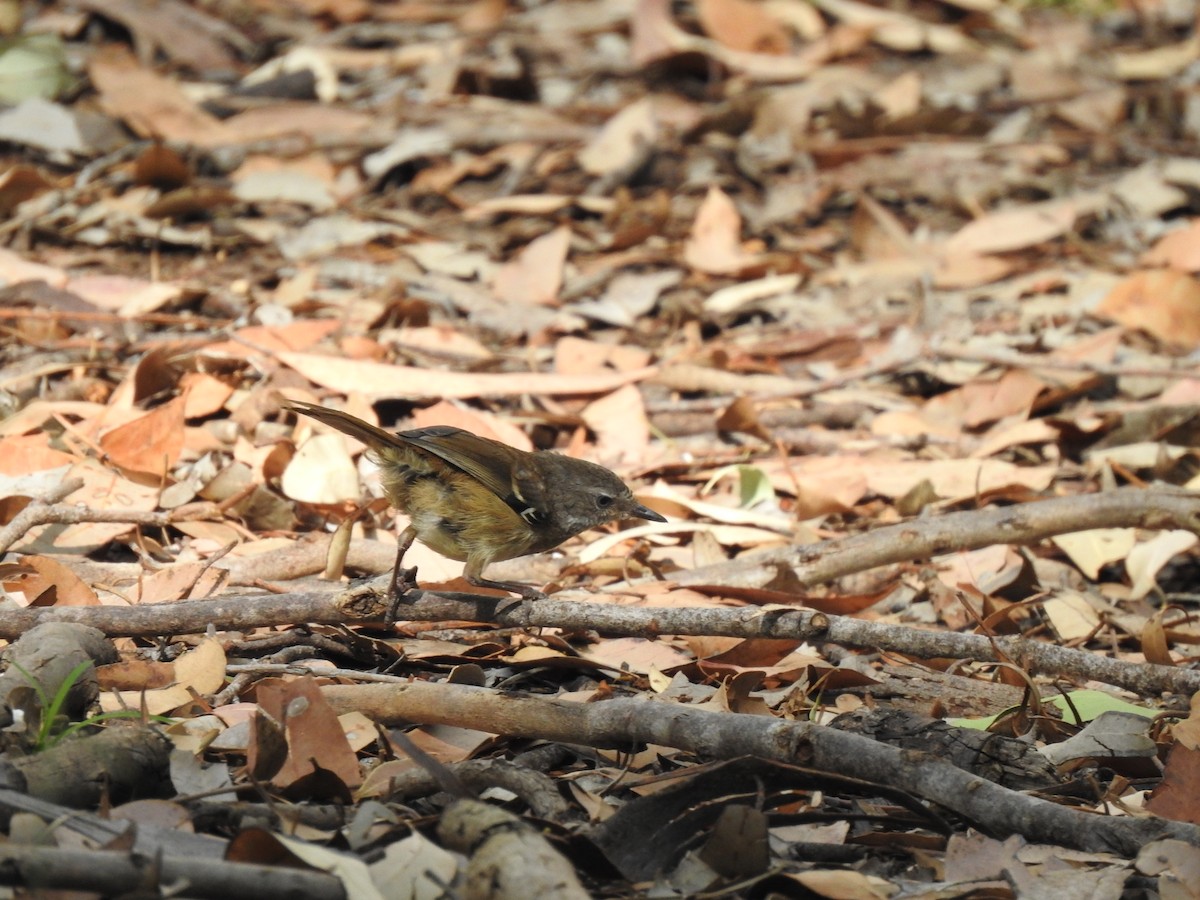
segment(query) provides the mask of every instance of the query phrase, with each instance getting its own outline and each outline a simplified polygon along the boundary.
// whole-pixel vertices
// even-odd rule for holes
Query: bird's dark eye
[[[596,499],[597,506],[603,509],[610,507],[614,501],[614,497],[603,494],[599,494]]]

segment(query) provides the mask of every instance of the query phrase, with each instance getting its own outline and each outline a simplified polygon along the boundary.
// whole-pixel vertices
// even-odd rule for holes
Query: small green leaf
[[[1157,715],[1157,711],[1132,704],[1116,696],[1097,690],[1079,690],[1051,697],[1045,701],[1062,710],[1064,719],[1075,724],[1090,722],[1105,712],[1111,711],[1131,713],[1151,718]],[[975,719],[959,718],[946,720],[948,724],[958,727],[986,730],[999,718],[1012,712],[1011,708],[993,716]],[[1078,713],[1080,719],[1078,723],[1072,705]]]

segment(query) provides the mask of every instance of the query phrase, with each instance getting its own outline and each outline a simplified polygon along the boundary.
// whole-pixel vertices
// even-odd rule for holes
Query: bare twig
[[[779,548],[745,555],[740,559],[678,573],[673,578],[684,585],[766,586],[780,574],[780,567],[791,567],[802,585],[811,586],[881,566],[1000,544],[1028,545],[1052,536],[1101,528],[1138,527],[1153,529],[1179,529],[1200,533],[1200,493],[1168,488],[1145,489],[1130,487],[1101,493],[1044,500],[995,509],[963,511],[930,516],[819,544]]]
[[[220,517],[220,510],[213,504],[200,504],[164,512],[132,510],[95,509],[59,501],[83,486],[83,479],[74,478],[66,481],[42,498],[34,498],[0,532],[0,554],[5,552],[33,528],[47,524],[115,523],[154,527],[164,527],[176,522]]]
[[[542,600],[494,613],[502,598],[468,594],[419,591],[400,613],[409,621],[494,621],[506,626],[551,627],[613,635],[707,635],[825,642],[904,653],[915,658],[949,658],[993,662],[1016,660],[1034,673],[1046,673],[1102,682],[1145,694],[1167,691],[1190,694],[1200,690],[1200,672],[1144,663],[1128,663],[1091,653],[1025,639],[938,632],[824,614],[806,609],[772,608],[633,607],[574,601]],[[68,621],[88,624],[109,635],[142,636],[203,633],[210,624],[230,631],[300,622],[336,624],[382,621],[389,606],[385,577],[348,590],[277,595],[225,596],[219,599],[128,607],[64,607],[7,611],[0,621],[0,638],[11,638],[44,621]]]
[[[0,848],[0,881],[7,885],[38,889],[74,889],[114,896],[152,889],[184,886],[186,897],[224,899],[231,897],[281,898],[304,897],[313,900],[344,900],[346,894],[340,879],[323,872],[221,860],[162,856],[152,857],[125,851],[67,849],[9,843]]]

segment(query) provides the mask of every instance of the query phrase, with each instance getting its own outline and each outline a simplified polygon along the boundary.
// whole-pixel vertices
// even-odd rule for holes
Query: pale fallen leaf
[[[1085,597],[1073,591],[1060,591],[1043,602],[1043,608],[1060,641],[1078,641],[1095,633],[1101,622],[1099,615]]]
[[[225,679],[226,656],[221,643],[213,638],[205,638],[192,649],[185,652],[175,660],[174,665],[177,682],[180,686],[193,688],[199,695],[206,696],[213,694],[223,686]]]
[[[1156,743],[1149,735],[1150,721],[1144,716],[1133,713],[1114,711],[1105,711],[1088,723],[1082,731],[1064,741],[1039,748],[1041,753],[1054,765],[1058,766],[1075,759],[1094,758],[1101,760],[1154,757],[1158,751]]]
[[[977,44],[969,38],[958,28],[931,23],[889,8],[882,8],[851,0],[813,0],[814,5],[839,22],[868,29],[872,40],[891,49],[910,52],[928,49],[938,53],[957,54],[967,53],[977,48]]]
[[[580,563],[589,563],[606,556],[621,543],[635,538],[646,537],[662,541],[671,535],[692,533],[699,531],[710,531],[721,545],[749,547],[781,543],[784,539],[778,531],[739,525],[718,525],[690,522],[669,522],[636,526],[595,540],[580,551],[577,556]]]
[[[599,132],[576,156],[582,169],[592,175],[604,175],[635,163],[643,154],[643,148],[654,144],[658,138],[658,126],[653,97],[646,97],[626,106],[606,122]]]
[[[117,275],[91,275],[73,279],[66,285],[66,289],[102,309],[116,311],[120,316],[130,318],[156,310],[181,296],[182,288],[177,285],[163,282],[153,282]]]
[[[320,504],[332,504],[358,499],[361,495],[357,469],[351,459],[342,435],[334,433],[316,434],[301,445],[283,473],[280,486],[287,497],[304,502]]]
[[[987,214],[966,225],[944,243],[944,252],[948,255],[970,254],[974,255],[1014,251],[1037,245],[1064,235],[1073,228],[1078,214],[1076,205],[1071,201],[1052,201],[1010,208]]]
[[[1200,538],[1191,532],[1178,530],[1162,532],[1133,548],[1126,558],[1126,571],[1131,580],[1130,595],[1133,599],[1141,599],[1156,587],[1157,576],[1161,569],[1175,557],[1192,549],[1200,542]]]
[[[789,876],[809,892],[818,897],[830,898],[830,900],[888,900],[897,892],[891,883],[882,878],[849,870],[838,870],[829,869],[799,873]]]
[[[1136,544],[1136,530],[1129,528],[1095,529],[1054,536],[1050,538],[1090,580],[1096,580],[1103,567],[1125,558]]]
[[[53,288],[65,289],[70,277],[63,269],[29,261],[10,249],[0,247],[0,281],[10,285],[26,281],[44,281]]]
[[[625,384],[637,382],[654,374],[657,370],[653,367],[625,372],[613,371],[582,375],[562,375],[550,373],[479,373],[433,370],[361,360],[345,360],[337,357],[315,354],[280,352],[277,358],[316,384],[346,394],[357,392],[371,399],[419,398],[460,399],[490,396],[508,396],[528,394],[595,394],[609,392]]]
[[[740,283],[717,290],[708,296],[704,302],[705,309],[712,314],[721,315],[732,314],[747,305],[756,301],[794,292],[801,284],[801,276],[796,274],[770,276]]]
[[[610,212],[616,202],[610,198],[598,197],[579,197],[564,195],[542,194],[532,194],[490,198],[475,204],[463,211],[462,216],[465,221],[470,222],[478,221],[502,214],[523,215],[549,215],[575,205],[593,213],[602,215]]]
[[[1060,431],[1044,419],[1038,418],[1015,422],[999,422],[983,436],[979,444],[970,454],[971,458],[982,459],[1016,446],[1054,445],[1060,437]]]
[[[1183,42],[1156,47],[1147,51],[1118,52],[1114,54],[1113,61],[1116,76],[1122,80],[1129,81],[1163,80],[1174,76],[1181,72],[1200,57],[1200,35],[1194,35]]]
[[[758,256],[745,250],[740,239],[742,219],[733,202],[725,192],[716,186],[710,187],[693,223],[692,230],[684,248],[684,260],[694,269],[711,274],[735,274],[757,263]]]
[[[661,293],[683,281],[683,272],[676,269],[665,269],[657,272],[622,272],[613,279],[598,300],[576,302],[569,307],[571,311],[619,328],[634,324],[638,318],[653,309]]]

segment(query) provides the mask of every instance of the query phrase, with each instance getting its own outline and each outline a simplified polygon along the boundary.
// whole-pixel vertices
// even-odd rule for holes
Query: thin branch
[[[783,547],[746,555],[736,560],[672,574],[672,579],[680,584],[749,587],[763,587],[779,576],[781,567],[790,567],[803,586],[812,586],[885,565],[906,562],[1000,544],[1029,545],[1052,536],[1103,528],[1136,527],[1151,529],[1178,529],[1200,534],[1200,494],[1179,489],[1126,487],[1100,493],[1042,500],[1000,508],[936,514],[836,540],[811,545]]]
[[[0,532],[0,555],[5,552],[33,528],[48,524],[71,525],[85,523],[115,523],[151,527],[164,527],[177,522],[221,517],[220,508],[214,504],[194,504],[165,512],[115,509],[94,509],[74,504],[59,502],[85,484],[82,479],[74,478],[66,481],[42,498],[33,498]]]
[[[344,900],[346,894],[341,881],[335,876],[322,872],[221,860],[163,856],[151,857],[124,851],[67,849],[10,843],[0,846],[0,883],[34,889],[71,889],[117,896],[159,888],[168,891],[182,885],[185,897],[223,899],[232,897],[279,898],[305,897],[314,900]]]
[[[496,615],[495,609],[503,598],[470,594],[418,591],[400,610],[401,618],[411,621],[492,621],[506,626],[551,627],[613,635],[704,635],[835,643],[842,646],[894,651],[916,658],[969,659],[982,662],[1017,661],[1034,674],[1048,674],[1102,682],[1143,694],[1200,692],[1200,672],[1141,662],[1131,663],[1038,641],[932,631],[790,608],[631,607],[604,603],[547,600],[520,604]],[[202,633],[211,625],[226,632],[306,622],[317,624],[359,624],[383,621],[390,604],[386,594],[386,576],[347,590],[270,595],[227,595],[217,599],[124,607],[59,607],[7,611],[0,621],[0,638],[13,638],[44,621],[69,621],[90,625],[111,636],[153,636]]]
[[[629,747],[631,743],[649,743],[679,748],[710,758],[730,759],[750,755],[888,785],[956,812],[991,835],[1021,834],[1030,841],[1052,843],[1089,851],[1109,851],[1132,857],[1149,841],[1169,836],[1200,846],[1200,826],[1150,817],[1104,817],[1010,790],[928,754],[901,750],[863,736],[805,722],[780,720],[773,717],[703,710],[678,704],[631,699],[613,699],[595,703],[561,701],[461,685],[413,682],[405,685],[335,685],[321,688],[336,712],[358,711],[383,724],[417,722],[446,724],[504,734],[603,747]]]

